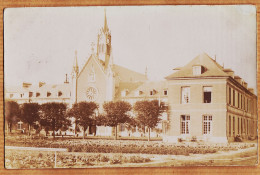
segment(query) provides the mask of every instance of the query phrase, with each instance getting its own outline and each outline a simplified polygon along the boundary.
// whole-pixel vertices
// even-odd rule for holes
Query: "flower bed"
[[[56,168],[75,168],[80,167],[82,168],[96,166],[110,166],[114,164],[136,163],[140,163],[151,162],[150,158],[146,157],[142,157],[137,155],[115,155],[87,154],[81,153],[79,154],[75,153],[63,152],[61,153],[57,153]],[[55,156],[53,152],[30,151],[12,150],[7,150],[5,156],[5,164],[6,168],[11,169],[22,169],[43,168],[55,168]]]
[[[218,151],[225,151],[241,149],[250,147],[253,144],[245,144],[247,143],[239,144],[207,144],[191,143],[193,144],[181,143],[173,144],[155,141],[151,142],[143,141],[109,140],[78,140],[73,139],[63,140],[44,140],[36,139],[38,140],[33,140],[27,139],[29,140],[6,140],[6,145],[17,146],[41,147],[54,148],[67,148],[69,152],[102,153],[132,153],[151,154],[174,155],[204,154],[209,153],[214,153]]]

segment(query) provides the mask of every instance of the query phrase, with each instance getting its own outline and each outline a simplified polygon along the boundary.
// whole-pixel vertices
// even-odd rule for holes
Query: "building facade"
[[[92,47],[92,53],[81,70],[79,70],[77,52],[75,52],[74,63],[72,66],[71,82],[66,81],[61,85],[48,85],[41,82],[36,86],[25,82],[22,87],[5,87],[5,99],[16,101],[20,104],[27,102],[37,102],[41,104],[48,102],[62,102],[67,103],[71,108],[74,103],[84,101],[93,101],[100,105],[98,113],[103,113],[102,106],[104,102],[120,100],[128,101],[132,106],[136,101],[145,100],[157,100],[166,104],[169,110],[161,115],[161,121],[151,135],[155,137],[162,136],[164,141],[169,142],[177,142],[181,140],[189,141],[194,139],[212,142],[224,142],[233,141],[235,137],[239,135],[244,139],[255,138],[257,135],[257,96],[253,93],[253,89],[248,88],[246,83],[230,69],[226,69],[218,64],[217,62],[204,53],[196,57],[189,63],[183,67],[174,69],[174,73],[168,76],[162,81],[149,81],[147,78],[147,73],[141,74],[118,65],[114,64],[111,43],[112,39],[105,14],[104,26],[101,28],[97,37],[97,46],[96,51]],[[102,126],[98,127],[89,128],[88,134],[93,134],[95,129],[96,135],[110,136],[114,134],[113,128]],[[138,127],[134,130],[127,130],[123,125],[118,126],[119,135],[124,136],[143,136]],[[21,129],[22,122],[18,122],[18,127]],[[69,131],[73,132],[73,128]]]

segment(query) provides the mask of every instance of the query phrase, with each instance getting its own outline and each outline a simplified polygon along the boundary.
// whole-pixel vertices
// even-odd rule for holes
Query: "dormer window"
[[[150,91],[150,95],[155,95],[156,93],[156,89],[155,91],[154,89]]]
[[[47,92],[47,97],[51,96],[51,93],[49,92]]]
[[[36,92],[36,97],[39,97],[40,95],[40,93],[38,92]]]
[[[61,95],[62,97],[62,92],[60,90],[58,93],[59,98]]]
[[[124,97],[127,95],[128,90],[124,90],[121,92],[121,96]]]
[[[203,66],[199,65],[195,65],[194,67],[193,65],[193,75],[196,76],[201,75],[202,74],[204,70]]]
[[[33,96],[33,92],[29,92],[29,97],[32,97]]]

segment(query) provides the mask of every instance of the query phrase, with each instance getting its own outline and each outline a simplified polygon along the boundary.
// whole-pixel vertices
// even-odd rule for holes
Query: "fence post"
[[[57,156],[56,152],[58,151],[55,151],[55,163],[54,168],[56,168],[56,163]]]

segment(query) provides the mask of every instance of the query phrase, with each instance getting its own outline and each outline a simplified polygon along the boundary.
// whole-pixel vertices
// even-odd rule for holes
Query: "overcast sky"
[[[148,67],[148,75],[151,80],[161,80],[166,76],[173,72],[173,68],[183,66],[200,54],[204,52],[213,58],[216,54],[217,62],[227,68],[232,68],[237,76],[238,75],[248,82],[250,87],[256,88],[256,10],[254,6],[240,6],[159,6],[105,7],[65,7],[59,8],[55,7],[49,8],[10,8],[5,10],[4,15],[4,55],[5,83],[8,85],[21,85],[22,82],[27,82],[36,83],[40,81],[58,84],[64,82],[66,73],[71,74],[75,50],[78,52],[78,58],[80,69],[91,54],[91,42],[97,43],[97,35],[100,29],[104,24],[104,8],[106,10],[108,25],[112,35],[112,46],[114,59],[114,63],[144,74],[146,66]]]

